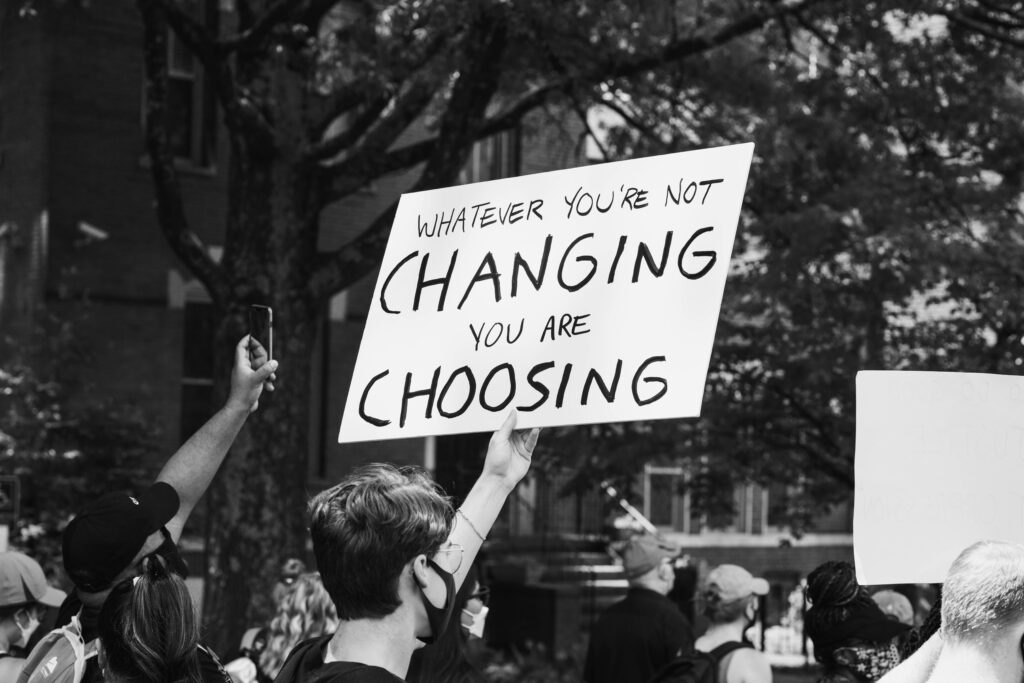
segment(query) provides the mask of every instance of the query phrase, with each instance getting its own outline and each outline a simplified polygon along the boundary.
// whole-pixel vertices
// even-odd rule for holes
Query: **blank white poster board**
[[[942,582],[951,563],[962,550],[976,541],[991,539],[1024,543],[1024,377],[969,373],[860,371],[856,380],[856,438],[854,518],[854,549],[858,580],[863,584]]]
[[[750,143],[585,167],[402,195],[398,206],[360,346],[339,433],[340,442],[487,431],[497,428],[509,410],[518,408],[520,428],[698,416],[729,263],[753,150]]]

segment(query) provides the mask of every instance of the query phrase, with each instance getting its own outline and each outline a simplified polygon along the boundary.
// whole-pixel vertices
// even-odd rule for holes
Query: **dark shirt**
[[[623,683],[647,681],[663,666],[676,656],[693,650],[694,636],[689,622],[675,603],[659,593],[648,589],[632,587],[623,600],[613,605],[604,612],[592,629],[584,667],[584,682],[589,683]]]
[[[333,635],[327,635],[305,641],[296,646],[286,660],[274,683],[403,683],[401,679],[383,668],[352,662],[324,662],[324,650]]]

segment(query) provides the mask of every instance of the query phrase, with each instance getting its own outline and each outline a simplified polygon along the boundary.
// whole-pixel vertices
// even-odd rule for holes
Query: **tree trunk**
[[[216,336],[218,350],[232,349],[246,329],[246,307],[253,302],[272,306],[274,317],[274,357],[280,364],[275,392],[264,392],[257,411],[250,416],[211,489],[204,610],[205,637],[217,652],[227,654],[235,651],[246,628],[265,623],[273,613],[271,589],[287,557],[305,557],[305,492],[310,424],[309,411],[312,354],[321,307],[306,288],[315,240],[316,213],[310,212],[312,187],[308,171],[293,159],[275,158],[264,150],[234,148],[229,179],[230,203],[223,265],[228,276],[230,293]],[[226,383],[230,373],[229,356],[224,352],[216,369],[218,381]]]

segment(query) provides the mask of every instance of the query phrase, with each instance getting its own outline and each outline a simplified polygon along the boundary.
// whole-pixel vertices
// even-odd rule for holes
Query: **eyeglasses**
[[[475,592],[469,595],[468,600],[478,600],[485,605],[489,604],[490,589],[487,587],[481,587]]]
[[[435,561],[445,570],[453,574],[457,572],[461,566],[464,554],[464,549],[462,545],[455,543],[451,543],[446,547],[440,548],[435,555]]]

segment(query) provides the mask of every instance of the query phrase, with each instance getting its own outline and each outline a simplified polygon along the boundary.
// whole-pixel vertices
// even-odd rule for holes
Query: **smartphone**
[[[249,308],[249,335],[258,342],[266,349],[268,356],[268,361],[273,359],[273,313],[270,307],[259,305],[251,305]],[[254,360],[253,350],[250,348],[250,361]]]

